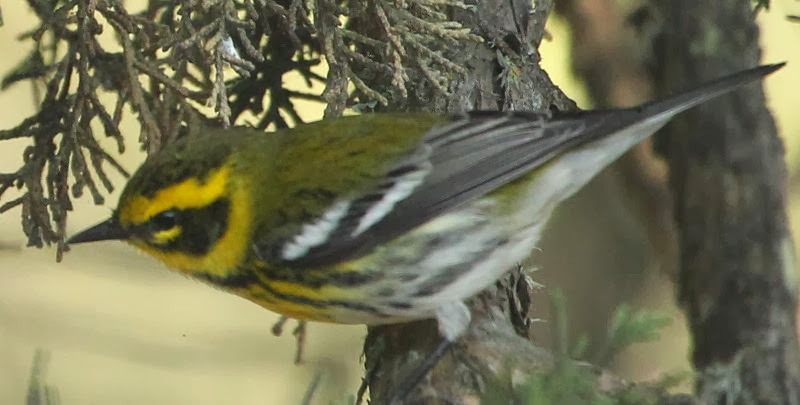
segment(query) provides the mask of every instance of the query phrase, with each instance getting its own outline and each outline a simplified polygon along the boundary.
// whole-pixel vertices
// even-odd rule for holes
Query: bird
[[[110,218],[67,239],[68,245],[120,239],[165,263],[169,268],[237,295],[280,314],[301,320],[376,325],[435,318],[442,342],[403,386],[409,391],[469,327],[471,315],[465,301],[487,287],[528,256],[540,238],[554,209],[620,156],[662,127],[675,115],[766,76],[784,66],[784,62],[748,69],[702,84],[690,90],[630,108],[578,111],[475,111],[452,115],[421,112],[383,112],[327,119],[269,133],[250,128],[206,129],[200,135],[178,139],[149,157],[129,179]]]

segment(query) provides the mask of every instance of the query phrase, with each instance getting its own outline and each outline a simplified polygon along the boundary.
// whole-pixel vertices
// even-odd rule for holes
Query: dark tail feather
[[[664,99],[645,104],[641,106],[641,110],[648,116],[656,116],[666,113],[670,115],[674,115],[717,97],[732,91],[744,85],[762,78],[767,75],[783,67],[787,63],[783,62],[779,63],[759,66],[754,68],[742,71],[702,84],[697,88],[668,97]]]

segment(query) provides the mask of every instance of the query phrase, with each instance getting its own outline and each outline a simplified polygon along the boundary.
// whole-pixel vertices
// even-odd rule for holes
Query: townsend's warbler
[[[252,129],[208,129],[202,136],[176,141],[148,159],[130,179],[111,218],[70,238],[69,244],[114,239],[125,240],[181,272],[241,296],[278,313],[301,319],[347,323],[381,324],[435,317],[445,341],[453,342],[469,325],[470,313],[462,302],[488,286],[532,252],[554,208],[620,155],[664,125],[673,115],[780,69],[781,64],[753,68],[706,84],[696,89],[634,108],[601,111],[537,113],[523,112],[473,112],[452,117],[423,113],[370,114],[326,120],[268,134]]]

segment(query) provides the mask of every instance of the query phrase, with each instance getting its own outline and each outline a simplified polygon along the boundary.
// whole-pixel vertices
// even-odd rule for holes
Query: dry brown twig
[[[321,78],[310,70],[320,62],[312,55],[316,45],[309,33],[313,31],[305,4],[297,1],[249,0],[193,1],[169,2],[154,0],[141,12],[131,15],[120,2],[109,0],[29,0],[29,4],[39,20],[39,26],[19,37],[33,44],[30,55],[4,78],[1,87],[6,88],[22,81],[31,81],[41,95],[38,99],[39,111],[13,127],[0,131],[0,140],[25,138],[30,140],[22,167],[13,172],[0,174],[0,200],[0,213],[21,207],[23,229],[31,246],[56,244],[59,260],[66,247],[63,243],[68,211],[72,209],[71,198],[80,197],[86,189],[95,203],[102,203],[113,187],[107,168],[128,175],[111,153],[103,150],[98,140],[103,136],[112,137],[120,154],[125,146],[119,125],[127,105],[133,110],[141,125],[140,142],[150,154],[210,118],[203,104],[210,99],[218,121],[226,127],[248,110],[260,118],[259,126],[287,126],[287,120],[300,121],[291,101],[293,97],[309,98],[308,94],[284,91],[279,77],[291,71],[299,71],[309,83]],[[261,82],[236,88],[236,84],[276,60],[281,68],[273,68]],[[120,47],[114,50],[98,41],[105,31],[113,33]],[[113,107],[105,107],[101,93],[115,96]],[[285,43],[287,37],[295,46],[288,51],[274,42]],[[270,108],[263,108],[267,94],[273,95]],[[310,55],[294,56],[304,49],[311,50]],[[95,122],[100,124],[103,135],[96,132]],[[12,188],[20,191],[16,197],[8,193]]]

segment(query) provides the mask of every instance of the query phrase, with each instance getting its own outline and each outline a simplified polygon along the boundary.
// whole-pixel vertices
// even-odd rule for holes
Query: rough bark
[[[675,121],[660,140],[669,160],[670,182],[674,194],[675,218],[679,231],[680,259],[679,294],[688,316],[694,344],[692,358],[698,373],[697,394],[706,404],[800,404],[800,366],[795,315],[797,306],[793,244],[787,225],[785,206],[786,174],[783,158],[784,151],[774,121],[767,108],[761,86],[754,85],[721,100],[701,106]],[[658,58],[653,75],[661,92],[686,86],[687,82],[757,65],[760,59],[759,36],[750,1],[684,0],[655,0],[652,5],[665,24],[655,54]]]

